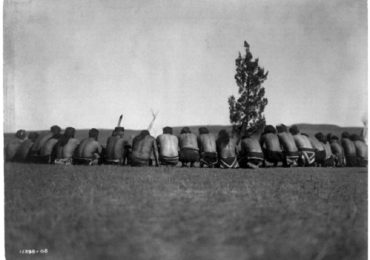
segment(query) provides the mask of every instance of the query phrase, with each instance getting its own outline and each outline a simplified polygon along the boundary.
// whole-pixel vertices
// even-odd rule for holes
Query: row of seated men
[[[180,161],[183,166],[193,166],[197,161],[201,166],[228,168],[257,168],[263,166],[280,166],[289,167],[293,166],[352,167],[367,167],[367,144],[357,135],[349,135],[346,131],[342,135],[341,140],[336,136],[330,134],[326,135],[320,133],[310,136],[300,132],[296,125],[289,129],[284,125],[278,125],[276,128],[268,124],[259,138],[245,134],[240,137],[233,137],[225,130],[221,130],[216,137],[204,127],[199,128],[199,135],[192,134],[188,127],[184,127],[178,137],[174,135],[171,127],[165,127],[162,134],[155,138],[146,130],[141,131],[133,140],[131,145],[124,137],[124,127],[116,127],[107,141],[105,148],[98,141],[99,131],[93,128],[89,132],[89,136],[81,141],[75,138],[75,128],[67,127],[62,135],[60,126],[52,126],[49,133],[42,135],[32,132],[26,138],[26,132],[22,130],[17,131],[16,138],[5,147],[6,161],[15,161],[41,163],[98,165],[102,163],[109,164],[141,166],[177,165]]]

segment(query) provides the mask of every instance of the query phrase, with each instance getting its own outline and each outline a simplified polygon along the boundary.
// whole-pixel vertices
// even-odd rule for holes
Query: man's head
[[[62,147],[65,146],[68,142],[70,138],[74,138],[75,133],[75,129],[72,127],[67,127],[64,132],[64,134],[60,137],[59,142],[59,143]]]
[[[183,129],[182,127],[181,134],[191,133],[191,132],[189,128],[190,127],[184,127]]]
[[[324,138],[324,136],[322,132],[319,132],[315,134],[316,139],[320,141],[321,142],[325,143]]]
[[[171,134],[172,136],[173,132],[173,129],[171,127],[167,126],[163,128],[163,134]]]
[[[28,139],[31,140],[32,142],[36,142],[34,141],[38,138],[39,134],[36,132],[31,132],[30,134],[29,132]]]
[[[21,139],[25,139],[26,137],[26,131],[23,129],[21,129],[17,131],[15,135],[17,138]]]
[[[209,130],[205,127],[200,127],[199,130],[198,129],[200,135],[203,134],[208,134],[209,132]]]
[[[125,131],[124,127],[115,127],[114,132],[113,130],[112,136],[118,136],[116,135],[121,136],[125,135],[124,134],[124,130]]]
[[[52,136],[60,135],[61,131],[61,129],[58,125],[54,125],[50,128],[50,132],[54,135]]]
[[[350,138],[350,134],[349,133],[345,131],[346,132],[343,132],[341,136],[343,138],[341,139],[348,138],[349,139]]]
[[[297,126],[296,125],[292,125],[294,126],[291,126],[289,130],[292,135],[297,135],[299,132],[299,130]]]
[[[271,125],[267,125],[264,129],[264,134],[273,133],[271,134],[276,134],[276,128],[275,130],[274,126]]]
[[[90,129],[88,134],[89,136],[89,138],[94,138],[92,139],[98,140],[99,132],[97,129],[93,128],[91,129]]]
[[[306,133],[300,133],[304,136],[308,137],[310,136]]]
[[[277,125],[276,128],[277,132],[280,133],[284,132],[288,132],[288,130],[287,126],[283,125],[285,124],[279,124],[281,125]]]
[[[331,135],[330,140],[331,141],[339,141],[339,138],[335,135]]]
[[[360,136],[356,134],[352,134],[351,136],[350,134],[350,139],[353,141],[361,141],[361,140]]]
[[[218,137],[218,141],[225,144],[229,143],[230,137],[228,132],[224,129],[223,129],[219,131]]]

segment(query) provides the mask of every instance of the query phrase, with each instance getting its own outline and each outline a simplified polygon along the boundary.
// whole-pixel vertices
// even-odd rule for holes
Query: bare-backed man
[[[181,131],[179,138],[179,148],[180,146],[179,159],[182,163],[182,167],[186,167],[190,162],[190,167],[194,167],[194,163],[198,161],[199,161],[199,149],[196,135],[192,133],[188,127],[184,127]]]
[[[28,138],[24,141],[21,144],[17,150],[15,156],[14,155],[14,160],[20,162],[28,162],[30,154],[30,151],[33,145],[39,134],[36,132],[32,132],[28,134]]]
[[[314,149],[308,137],[300,133],[298,127],[294,124],[289,130],[292,135],[293,135],[296,145],[300,152],[300,156],[299,165],[302,166],[314,166],[315,160],[315,156],[316,154]]]
[[[13,160],[18,149],[21,145],[26,139],[26,131],[22,129],[21,129],[17,131],[15,135],[15,138],[8,143],[5,148],[5,160],[8,161],[13,161]]]
[[[41,163],[46,163],[51,164],[49,163],[54,163],[56,152],[55,147],[62,135],[59,127],[59,131],[55,131],[53,136],[46,141],[41,147],[39,153],[39,155],[32,154],[32,159],[31,157],[32,162]]]
[[[75,151],[79,144],[79,140],[75,138],[75,129],[72,127],[67,127],[64,133],[60,138],[55,146],[54,152],[55,154],[55,158],[54,163],[56,164],[67,165],[71,165],[73,162],[73,158]]]
[[[260,142],[263,152],[264,152],[265,164],[272,163],[275,168],[280,162],[284,165],[284,158],[279,139],[276,133],[276,129],[271,125],[267,125],[264,130],[260,138]]]
[[[278,137],[280,145],[281,145],[284,158],[284,166],[286,167],[297,166],[298,164],[299,156],[299,152],[294,139],[293,135],[289,132],[287,127],[282,124],[277,126],[276,127],[278,133]]]
[[[351,139],[353,142],[356,148],[357,164],[357,166],[362,167],[367,167],[368,163],[368,147],[364,140],[359,136],[355,134],[353,134],[352,136],[351,134]]]
[[[228,132],[224,129],[222,129],[219,133],[216,141],[216,145],[218,153],[219,163],[219,167],[224,169],[239,168],[238,157],[237,145],[237,141],[235,138],[231,138]]]
[[[213,168],[217,165],[218,161],[217,151],[216,144],[216,139],[214,135],[208,132],[210,131],[205,127],[200,127],[199,130],[198,145],[200,153],[200,167],[202,167],[205,165],[211,168]]]
[[[47,133],[42,135],[39,135],[31,149],[31,157],[37,157],[35,158],[37,161],[38,156],[40,156],[41,150],[43,146],[47,143],[47,141],[54,137],[58,136],[58,138],[60,137],[61,129],[58,125],[54,125],[50,128],[50,132]]]
[[[152,166],[153,163],[152,158],[154,158],[154,160],[155,166],[159,166],[159,157],[158,150],[156,142],[156,139],[152,136],[150,134],[148,130],[143,130],[140,134],[133,139],[131,158],[130,162],[132,167],[133,166]]]
[[[350,134],[347,132],[343,132],[342,134],[342,138],[341,143],[344,151],[344,155],[346,159],[346,166],[349,167],[355,167],[357,164],[356,148],[354,143],[350,138]]]
[[[245,133],[245,134],[241,139],[240,147],[239,160],[239,164],[241,168],[254,168],[252,169],[259,168],[263,163],[264,159],[264,155],[260,144],[258,139],[251,136],[247,133]]]
[[[128,144],[126,140],[124,138],[124,131],[125,131],[123,127],[115,127],[115,128],[111,136],[108,138],[106,147],[105,152],[105,157],[104,159],[105,163],[109,164],[124,165],[125,162],[128,156],[128,154],[127,150]]]
[[[97,129],[93,128],[91,129],[90,129],[88,134],[88,138],[83,139],[77,149],[75,155],[73,159],[74,164],[89,165],[97,165],[101,163],[102,145],[98,142],[99,132]]]
[[[323,143],[318,140],[315,136],[310,136],[306,135],[309,139],[313,148],[314,148],[315,152],[315,165],[317,166],[321,166],[321,167],[325,166],[326,157],[325,152],[325,148]]]
[[[159,135],[157,138],[157,142],[159,153],[159,159],[161,164],[164,165],[174,166],[178,164],[179,158],[179,143],[178,139],[174,134],[173,136],[173,132],[172,128],[167,126],[163,128],[163,134]]]
[[[327,140],[326,136],[320,132],[319,132],[315,134],[316,139],[322,143],[324,147],[325,153],[325,162],[323,166],[328,167],[333,167],[334,165],[334,157],[331,148],[330,144]]]
[[[332,152],[334,156],[334,160],[336,168],[337,167],[344,167],[346,164],[345,156],[344,154],[344,150],[342,146],[339,141],[339,139],[338,137],[334,135],[328,134],[328,136],[330,139],[330,145]]]

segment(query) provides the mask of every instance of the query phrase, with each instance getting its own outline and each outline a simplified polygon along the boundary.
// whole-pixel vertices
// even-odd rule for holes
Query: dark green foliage
[[[236,71],[235,78],[238,88],[239,97],[230,96],[228,100],[230,113],[230,121],[233,125],[234,132],[243,135],[246,131],[251,134],[264,127],[265,123],[265,118],[263,114],[266,104],[267,106],[268,101],[265,97],[265,90],[262,86],[262,84],[267,78],[268,72],[265,72],[264,69],[259,66],[258,62],[259,62],[258,58],[253,60],[253,56],[249,49],[249,45],[245,40],[244,44],[245,50],[245,54],[243,57],[240,52],[238,57],[236,60]]]

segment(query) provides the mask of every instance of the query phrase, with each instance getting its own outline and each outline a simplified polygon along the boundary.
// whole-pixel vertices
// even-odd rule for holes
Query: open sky
[[[307,0],[260,1],[238,0],[226,1],[216,0],[190,0],[184,1],[156,0],[5,0],[4,11],[4,132],[22,128],[29,130],[47,129],[54,124],[79,128],[114,128],[120,113],[124,114],[124,127],[132,129],[146,128],[151,120],[151,108],[160,113],[156,122],[156,134],[162,126],[218,124],[229,124],[227,97],[238,92],[235,81],[235,60],[239,51],[243,51],[243,41],[248,40],[252,53],[270,73],[264,85],[269,103],[266,108],[265,114],[268,124],[287,123],[325,123],[343,126],[362,126],[361,121],[367,111],[367,8],[365,0],[333,0],[329,1]]]

